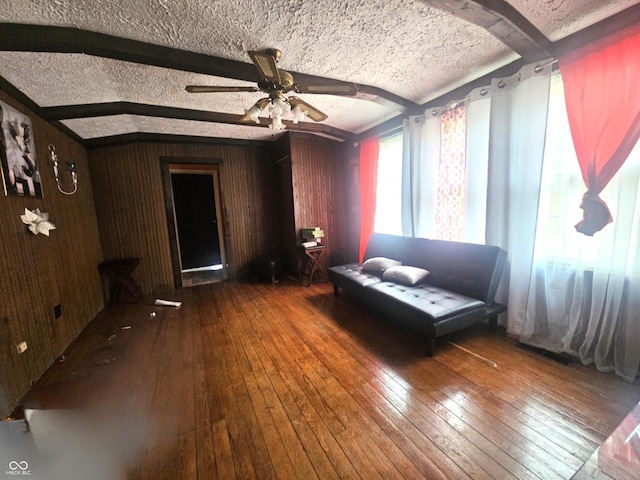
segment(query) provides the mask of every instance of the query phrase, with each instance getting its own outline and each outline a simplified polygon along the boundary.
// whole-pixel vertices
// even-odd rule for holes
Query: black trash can
[[[269,281],[274,284],[278,282],[284,270],[284,260],[282,255],[264,255],[255,260],[255,273],[261,281]]]

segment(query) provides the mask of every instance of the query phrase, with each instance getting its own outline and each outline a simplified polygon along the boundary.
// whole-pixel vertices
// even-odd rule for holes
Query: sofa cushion
[[[485,302],[444,289],[428,285],[422,285],[413,287],[405,286],[391,282],[381,282],[374,284],[368,285],[366,289],[375,292],[376,296],[388,298],[393,306],[393,300],[403,306],[428,318],[433,322],[437,322],[447,318],[457,316],[467,312],[478,311],[482,319],[484,315]]]
[[[383,281],[396,282],[404,285],[413,286],[424,281],[429,274],[429,271],[421,268],[410,266],[397,266],[387,269],[383,274]]]
[[[449,241],[430,240],[425,249],[425,257],[420,266],[431,271],[426,283],[431,285],[456,292],[491,303],[493,299],[502,274],[506,253],[500,247]]]
[[[382,275],[388,268],[399,266],[403,263],[400,261],[385,257],[373,257],[365,261],[362,266],[362,271],[375,274]]]
[[[388,256],[394,256],[400,260],[401,260],[403,265],[409,265],[425,269],[430,271],[429,267],[427,264],[429,247],[431,240],[423,238],[413,237],[406,237],[404,245],[405,250],[396,254],[388,253]]]

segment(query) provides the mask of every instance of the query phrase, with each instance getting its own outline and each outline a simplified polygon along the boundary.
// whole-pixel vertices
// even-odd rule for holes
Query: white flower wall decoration
[[[20,216],[22,222],[26,224],[31,232],[35,235],[39,233],[48,236],[50,230],[56,229],[55,225],[48,221],[50,214],[42,212],[38,209],[31,211],[25,208],[25,214]]]

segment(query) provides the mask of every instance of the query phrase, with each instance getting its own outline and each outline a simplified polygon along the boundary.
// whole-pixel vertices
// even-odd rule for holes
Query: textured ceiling
[[[519,11],[551,40],[556,41],[584,28],[600,21],[638,3],[632,0],[549,0],[509,0],[509,3]]]
[[[246,51],[275,47],[282,50],[281,69],[376,87],[418,104],[422,104],[519,58],[518,54],[482,28],[419,1],[405,0],[278,0],[257,2],[253,0],[216,1],[204,0],[0,0],[0,22],[70,27],[251,64]],[[244,81],[75,53],[37,53],[25,51],[0,51],[0,75],[41,107],[118,102],[123,102],[240,115],[264,94],[258,93],[226,93],[190,94],[183,91],[186,84],[223,85],[254,85]],[[113,115],[105,117],[66,119],[62,122],[84,140],[136,132],[269,140],[274,134],[269,128],[134,115]],[[509,0],[511,4],[553,42],[638,3],[630,0],[601,1],[597,0]],[[398,104],[381,104],[365,99],[306,94],[299,96],[330,116],[322,123],[329,127],[356,134],[403,113]]]
[[[0,68],[3,76],[15,85],[20,85],[22,90],[29,93],[29,97],[39,105],[44,107],[66,105],[122,101],[200,110],[212,110],[225,113],[242,113],[259,98],[264,97],[262,93],[189,94],[183,88],[189,84],[224,85],[254,85],[253,83],[158,67],[79,54],[0,52]],[[331,126],[349,131],[357,131],[371,126],[398,113],[395,109],[373,102],[326,95],[313,95],[309,102],[331,116]],[[358,115],[343,115],[342,112],[358,110]],[[269,136],[271,132],[262,132],[263,135]]]

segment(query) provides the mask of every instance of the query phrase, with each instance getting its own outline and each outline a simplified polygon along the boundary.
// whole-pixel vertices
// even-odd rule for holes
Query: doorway
[[[179,270],[179,277],[176,281],[176,288],[191,286],[219,281],[227,278],[226,259],[224,244],[224,235],[220,194],[218,165],[200,164],[168,164],[168,170],[171,193],[172,227],[174,231],[172,237],[175,243],[172,249],[177,255],[177,269],[174,261],[174,269]]]

